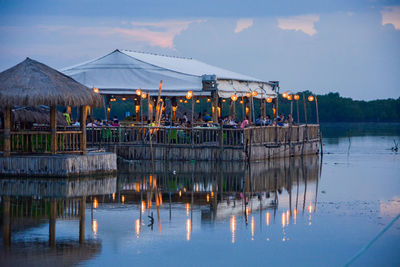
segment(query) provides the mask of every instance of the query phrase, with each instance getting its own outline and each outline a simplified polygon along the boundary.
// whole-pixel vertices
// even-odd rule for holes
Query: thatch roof
[[[13,109],[12,110],[12,119],[13,123],[20,122],[18,123],[25,124],[30,123],[45,124],[49,125],[50,123],[50,109],[47,107],[42,106],[40,107],[17,107]],[[64,116],[61,112],[57,111],[57,126],[67,126],[67,124],[66,120]]]
[[[99,107],[105,104],[102,96],[94,92],[90,89],[58,71],[32,59],[28,58],[27,59],[13,67],[0,73],[0,105],[5,106],[36,106],[43,105],[52,106],[56,105],[67,106],[80,106],[87,105]]]

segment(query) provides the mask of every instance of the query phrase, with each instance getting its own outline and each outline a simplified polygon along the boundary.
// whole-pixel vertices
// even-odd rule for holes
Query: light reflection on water
[[[208,259],[213,259],[212,265],[236,265],[250,262],[261,266],[266,262],[275,265],[342,265],[381,230],[400,210],[399,156],[386,150],[393,137],[351,137],[350,153],[348,153],[349,139],[327,140],[322,165],[318,156],[279,160],[248,165],[235,163],[157,163],[154,172],[150,172],[150,165],[138,162],[122,163],[115,186],[110,192],[86,197],[86,215],[83,220],[85,226],[80,226],[79,204],[73,203],[74,197],[58,198],[57,207],[55,248],[57,253],[48,253],[49,257],[57,260],[57,254],[66,254],[65,246],[76,248],[72,253],[83,251],[90,243],[92,253],[78,259],[78,263],[86,265],[112,265],[116,256],[125,265],[133,262],[139,265],[183,265],[191,263],[195,265],[208,265]],[[50,239],[49,231],[51,222],[49,210],[51,198],[20,196],[16,197],[10,194],[11,244],[6,244],[4,236],[7,230],[3,223],[3,249],[0,258],[11,262],[21,255],[17,250],[33,253],[46,252]],[[393,264],[400,263],[397,252],[400,248],[400,224],[398,223],[359,261],[359,265]],[[29,216],[35,217],[35,208],[43,218],[39,220],[28,221]],[[80,242],[80,231],[85,228],[90,230],[83,233],[83,242]],[[391,257],[378,257],[383,252]],[[70,209],[70,214],[62,209]],[[93,248],[93,241],[96,245],[98,249]]]

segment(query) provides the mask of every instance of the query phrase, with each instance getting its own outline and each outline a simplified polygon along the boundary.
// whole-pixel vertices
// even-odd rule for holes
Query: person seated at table
[[[95,122],[97,121],[92,121],[92,120],[89,116],[88,118],[88,122],[86,127],[96,127],[97,126]]]
[[[263,119],[261,115],[258,115],[260,116],[256,119],[255,124],[257,126],[264,126],[265,125],[265,121]]]
[[[212,121],[212,119],[210,115],[206,112],[205,111],[203,118],[204,121],[207,122]]]
[[[120,125],[118,120],[113,120],[112,124],[110,125],[114,127],[119,127]]]
[[[228,116],[227,120],[226,118],[225,126],[229,128],[237,128],[237,123],[235,121],[232,117],[233,116]]]
[[[272,125],[272,121],[270,116],[268,114],[264,119],[266,127],[267,126]]]
[[[243,129],[249,125],[249,121],[247,115],[244,120],[242,122],[240,126],[241,129]]]
[[[291,113],[289,113],[287,117],[287,121],[289,125],[293,125],[293,118]]]

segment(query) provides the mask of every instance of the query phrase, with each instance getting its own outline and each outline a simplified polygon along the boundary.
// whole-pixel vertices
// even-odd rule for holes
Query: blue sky
[[[104,55],[118,48],[192,57],[214,65],[267,80],[280,80],[282,90],[311,90],[317,93],[338,92],[342,95],[359,99],[396,98],[400,96],[400,1],[317,1],[208,1],[126,1],[85,0],[75,1],[24,1],[0,0],[0,72],[18,63],[28,56],[56,68],[61,68]]]

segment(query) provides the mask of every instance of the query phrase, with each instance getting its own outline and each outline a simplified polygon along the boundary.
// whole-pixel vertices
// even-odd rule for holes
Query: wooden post
[[[293,119],[293,100],[290,100],[290,113]]]
[[[57,210],[56,212],[57,203],[55,199],[52,199],[50,203],[50,211],[49,230],[49,244],[51,247],[55,247],[56,243],[56,222]]]
[[[56,154],[57,150],[57,113],[56,106],[51,106],[50,111],[50,121],[51,139],[51,152],[52,154]]]
[[[9,247],[11,243],[11,228],[10,209],[10,197],[4,196],[2,197],[3,219],[3,243],[4,247]]]
[[[242,121],[245,120],[245,115],[246,117],[245,112],[245,103],[243,95],[242,96]]]
[[[5,107],[4,112],[4,154],[5,157],[9,157],[10,156],[11,148],[11,137],[10,133],[11,129],[11,107]]]
[[[79,215],[80,219],[79,224],[79,243],[82,244],[84,243],[85,237],[85,215],[86,201],[86,197],[82,197],[80,200],[79,211]]]
[[[174,106],[171,106],[172,112],[172,119],[171,119],[174,123],[176,120],[176,112],[178,108],[178,105]]]
[[[318,105],[317,96],[315,96],[315,100],[316,110],[317,123],[319,126],[319,116]]]
[[[149,120],[151,125],[153,114],[153,104],[150,102],[152,101],[150,95],[150,93],[148,93],[148,122]]]
[[[306,105],[305,96],[303,92],[303,97],[304,111],[305,120],[306,126],[308,123],[307,116],[307,112]]]
[[[252,115],[251,102],[250,98],[246,98],[246,115],[248,118],[250,123],[251,121],[252,123]]]
[[[230,115],[235,121],[236,117],[236,110],[235,101],[231,100],[230,101]]]
[[[81,106],[80,109],[80,126],[81,130],[80,141],[80,147],[81,153],[82,155],[86,155],[86,147],[87,143],[86,128],[87,110],[87,106]]]
[[[266,103],[265,98],[261,98],[260,103],[260,112],[261,110],[260,114],[264,117],[266,116]]]
[[[297,118],[297,123],[300,124],[299,119],[299,107],[298,100],[296,100],[296,104]]]
[[[212,117],[213,123],[218,123],[218,93],[215,91],[214,90],[211,94],[212,98]]]

